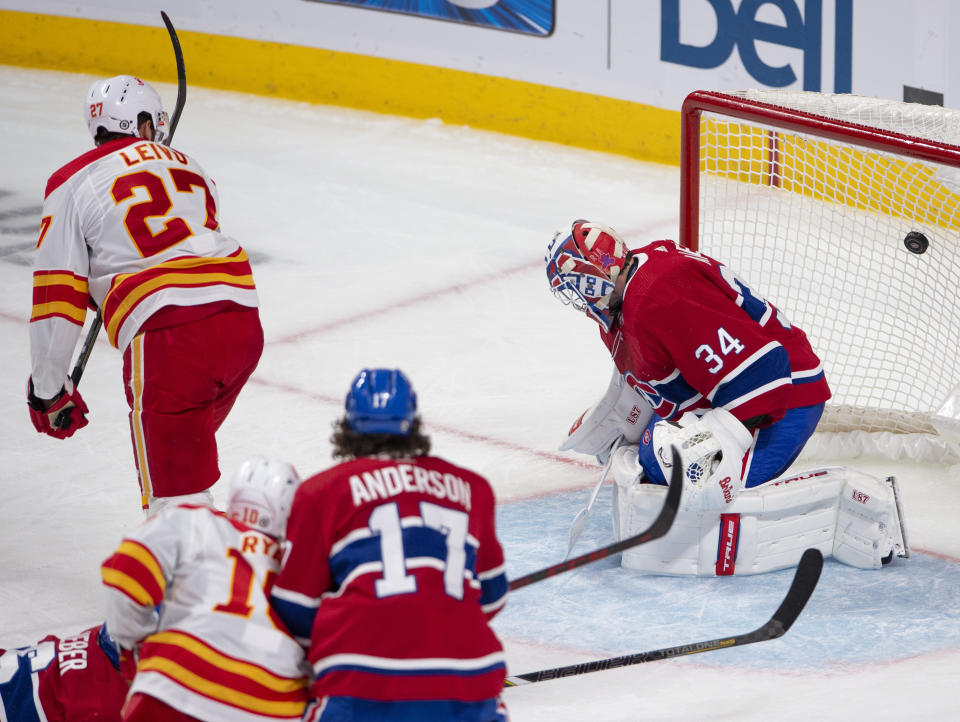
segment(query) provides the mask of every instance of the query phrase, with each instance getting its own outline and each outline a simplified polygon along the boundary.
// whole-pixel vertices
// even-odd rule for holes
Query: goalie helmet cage
[[[956,428],[957,393],[960,364],[960,110],[857,96],[791,91],[747,91],[728,93],[700,91],[689,94],[682,107],[680,244],[724,261],[806,332],[823,365],[833,396],[804,456],[848,456],[867,452],[921,460],[958,461],[957,444],[939,431]]]

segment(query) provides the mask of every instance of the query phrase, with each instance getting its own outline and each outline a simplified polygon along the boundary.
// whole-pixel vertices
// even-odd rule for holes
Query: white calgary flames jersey
[[[191,157],[166,146],[132,137],[111,141],[80,156],[53,174],[47,184],[34,268],[31,325],[32,372],[36,395],[49,399],[59,391],[68,373],[73,350],[79,337],[90,299],[100,308],[110,343],[123,350],[153,313],[167,306],[194,306],[225,301],[256,308],[258,301],[247,254],[235,240],[221,232],[218,217],[219,199],[215,183]]]
[[[269,607],[268,594],[280,567],[281,547],[277,540],[205,506],[183,505],[161,510],[125,539],[101,569],[107,600],[107,625],[116,641],[126,649],[140,648],[137,672],[130,692],[151,695],[198,719],[251,721],[300,719],[306,702],[308,683],[303,671],[304,652]]]

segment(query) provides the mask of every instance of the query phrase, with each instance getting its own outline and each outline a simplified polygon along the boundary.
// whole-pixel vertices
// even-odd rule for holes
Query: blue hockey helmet
[[[349,426],[356,432],[364,434],[378,433],[400,435],[408,435],[417,412],[416,395],[407,377],[398,369],[378,369],[363,369],[354,379],[346,397],[346,418]]]
[[[545,256],[546,272],[552,291],[557,298],[590,316],[608,331],[612,323],[610,302],[617,278],[625,266],[628,250],[620,236],[608,226],[583,220],[577,220],[572,223],[570,232],[559,231],[549,245]]]

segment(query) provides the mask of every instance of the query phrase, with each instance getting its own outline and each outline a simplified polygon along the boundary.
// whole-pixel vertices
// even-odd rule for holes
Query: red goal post
[[[956,460],[960,434],[960,124],[960,111],[858,96],[786,91],[749,91],[730,93],[699,91],[689,95],[682,106],[680,243],[721,260],[746,279],[806,332],[823,363],[833,394],[812,446],[823,454],[844,455],[866,451],[923,459]]]

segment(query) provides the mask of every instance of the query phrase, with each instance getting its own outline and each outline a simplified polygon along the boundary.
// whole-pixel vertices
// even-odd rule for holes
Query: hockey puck
[[[911,252],[918,255],[925,253],[929,246],[929,241],[926,236],[919,232],[915,231],[910,231],[904,238],[903,242],[906,248]]]

